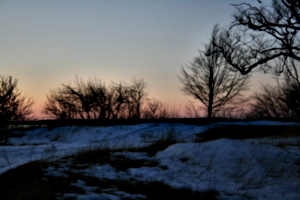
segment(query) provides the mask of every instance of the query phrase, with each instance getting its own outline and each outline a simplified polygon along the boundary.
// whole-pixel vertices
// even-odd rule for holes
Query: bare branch
[[[278,58],[288,57],[300,61],[300,41],[299,37],[300,23],[300,9],[299,2],[294,0],[290,1],[286,0],[273,0],[270,5],[261,4],[261,6],[253,6],[247,3],[237,4],[233,5],[236,9],[233,15],[234,19],[229,29],[223,31],[219,40],[214,42],[218,49],[214,52],[221,52],[226,60],[230,65],[238,70],[243,74],[250,73],[255,68],[260,67],[261,70],[267,71],[273,68],[270,63],[270,61]]]
[[[25,96],[21,96],[21,92],[18,90],[17,86],[18,80],[14,79],[10,76],[4,76],[0,75],[0,121],[1,125],[3,125],[9,121],[12,120],[25,120],[32,112],[31,108],[33,104],[33,102],[32,98],[28,98]]]

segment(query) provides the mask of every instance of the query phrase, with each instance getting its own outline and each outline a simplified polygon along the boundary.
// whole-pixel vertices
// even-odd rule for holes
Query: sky
[[[124,81],[129,82],[133,77],[144,80],[148,86],[149,97],[153,97],[167,104],[179,107],[184,105],[189,98],[180,91],[181,84],[177,76],[180,75],[180,68],[192,60],[209,40],[214,25],[218,23],[221,27],[229,25],[234,8],[231,4],[246,2],[256,3],[252,0],[149,0],[145,1],[139,0],[89,0],[85,1],[73,0],[46,0],[42,1],[34,0],[0,0],[0,74],[18,79],[18,87],[22,93],[35,100],[34,110],[38,116],[46,100],[46,96],[49,92],[63,84],[67,84],[74,80],[76,76],[85,80],[95,77],[102,80],[108,84],[112,81],[117,82]]]

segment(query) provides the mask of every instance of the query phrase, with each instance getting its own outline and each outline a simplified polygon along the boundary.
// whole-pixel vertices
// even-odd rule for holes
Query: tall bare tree
[[[248,89],[249,79],[248,75],[242,76],[236,69],[230,68],[227,66],[222,53],[217,52],[210,54],[216,50],[215,41],[218,39],[220,30],[218,26],[216,25],[213,30],[211,38],[211,42],[205,46],[205,52],[199,52],[199,56],[194,58],[194,61],[185,67],[182,67],[181,74],[182,75],[178,77],[183,85],[182,90],[185,94],[189,95],[200,101],[205,107],[207,111],[207,117],[210,118],[214,116],[219,110],[227,104],[231,102],[241,95],[241,92]]]
[[[32,112],[31,108],[33,104],[33,100],[30,98],[25,97],[27,96],[23,96],[17,87],[18,80],[14,79],[10,76],[4,76],[0,75],[0,125],[4,125],[6,123],[11,120],[23,120],[27,118]]]
[[[262,0],[260,6],[256,6],[246,3],[233,5],[236,9],[233,15],[233,19],[231,27],[223,32],[215,45],[219,47],[216,51],[221,52],[228,63],[243,74],[247,74],[255,68],[260,68],[266,71],[271,69],[277,73],[287,70],[289,66],[284,61],[282,66],[275,66],[271,61],[275,59],[280,59],[286,61],[290,58],[300,61],[300,40],[299,36],[300,24],[300,4],[298,0],[274,0],[268,5]]]

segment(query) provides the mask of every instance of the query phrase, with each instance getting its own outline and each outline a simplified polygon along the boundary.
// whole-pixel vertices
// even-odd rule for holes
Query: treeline
[[[112,82],[108,85],[100,79],[95,78],[85,81],[77,76],[74,81],[69,84],[62,84],[57,88],[50,91],[44,104],[42,112],[52,119],[60,119],[64,120],[79,119],[97,119],[101,120],[112,119],[152,119],[176,117],[176,113],[172,111],[169,107],[158,100],[154,98],[149,98],[147,83],[142,79],[133,78],[130,83],[124,81],[118,83]],[[0,116],[1,124],[5,124],[9,121],[15,121],[29,119],[28,117],[33,113],[31,108],[34,103],[32,99],[22,95],[17,86],[18,80],[10,76],[4,76],[0,75]]]
[[[106,120],[129,119],[133,120],[142,119],[159,119],[178,118],[180,115],[158,100],[150,97],[147,88],[147,83],[142,79],[133,78],[129,83],[125,82],[116,83],[112,82],[108,85],[100,79],[95,78],[85,81],[77,77],[74,81],[68,84],[62,84],[58,87],[49,91],[42,112],[52,119],[71,120],[75,119]],[[300,119],[300,84],[295,81],[288,81],[291,79],[287,79],[282,83],[274,86],[270,86],[265,85],[261,91],[254,94],[246,100],[235,97],[233,103],[225,104],[213,112],[213,117],[223,118],[248,119],[271,119]],[[17,87],[18,80],[8,76],[0,76],[0,119],[2,125],[10,121],[29,120],[29,116],[33,113],[31,108],[34,103],[32,99],[21,94]],[[201,104],[195,104],[190,102],[186,104],[185,117],[190,118],[204,118],[207,113],[205,107]],[[243,110],[246,106],[247,110]]]

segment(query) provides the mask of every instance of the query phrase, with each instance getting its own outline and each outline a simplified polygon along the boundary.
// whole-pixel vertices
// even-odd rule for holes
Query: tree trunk
[[[212,101],[210,101],[208,107],[207,112],[208,110],[207,118],[211,118],[212,116],[212,110],[213,112],[212,105]],[[211,100],[211,99],[210,98],[210,100]]]
[[[208,105],[207,112],[208,110],[207,118],[211,118],[212,116],[213,107],[214,91],[213,92],[214,86],[214,79],[213,75],[214,76],[213,68],[214,67],[210,66],[209,71],[210,75],[209,73],[209,81],[208,86],[209,84],[209,96]]]

